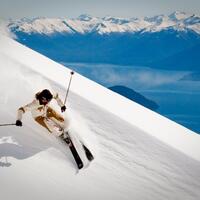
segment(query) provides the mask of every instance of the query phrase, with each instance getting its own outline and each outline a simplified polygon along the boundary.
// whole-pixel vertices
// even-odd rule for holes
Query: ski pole
[[[71,72],[70,75],[71,73],[70,79],[66,93],[65,100],[64,99],[64,104],[65,106],[66,102],[68,95],[71,83],[72,79],[72,77],[74,73],[72,70]]]
[[[8,124],[0,124],[0,126],[9,126],[16,125],[16,123],[12,123]]]

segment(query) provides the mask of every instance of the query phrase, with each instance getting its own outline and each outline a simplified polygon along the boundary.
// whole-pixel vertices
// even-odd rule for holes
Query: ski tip
[[[93,155],[88,158],[89,161],[93,161],[94,160],[94,156]]]
[[[83,164],[81,163],[77,165],[79,170],[83,168]]]

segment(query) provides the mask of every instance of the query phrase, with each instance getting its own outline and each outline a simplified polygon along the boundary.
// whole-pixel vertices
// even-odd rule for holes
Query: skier
[[[31,111],[32,116],[37,123],[38,123],[45,128],[51,133],[55,134],[55,135],[63,138],[63,139],[68,137],[67,133],[69,126],[69,122],[68,120],[63,118],[63,116],[58,113],[49,106],[50,100],[55,99],[60,107],[61,107],[61,112],[65,112],[66,108],[66,107],[61,100],[57,93],[54,97],[48,89],[45,89],[41,91],[37,93],[36,92],[35,98],[32,102],[18,109],[17,114],[16,126],[22,126],[22,118],[23,114],[27,111]],[[54,125],[57,125],[62,130],[58,131],[55,131],[55,127]],[[54,124],[53,126],[52,121]]]
[[[49,106],[50,100],[55,99],[60,107],[61,107],[61,112],[65,112],[66,108],[66,107],[61,100],[57,93],[54,97],[48,89],[45,89],[41,91],[37,93],[36,92],[35,98],[32,102],[24,106],[19,108],[17,112],[17,119],[15,125],[18,126],[22,126],[22,118],[23,114],[27,111],[31,111],[32,116],[35,120],[38,123],[45,128],[51,133],[52,133],[57,136],[58,136],[67,143],[77,164],[78,169],[84,168],[83,167],[83,163],[74,145],[72,140],[68,133],[69,124],[69,120],[65,119],[58,113]],[[82,146],[86,156],[89,161],[93,161],[94,157],[88,148],[80,141],[80,143]],[[56,125],[61,129],[60,131],[56,131],[55,129],[55,125]]]

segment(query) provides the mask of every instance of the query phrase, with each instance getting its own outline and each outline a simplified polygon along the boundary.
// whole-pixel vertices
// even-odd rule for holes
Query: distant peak
[[[171,14],[178,15],[187,15],[187,13],[183,11],[176,11]]]
[[[91,15],[87,14],[82,14],[76,19],[78,19],[82,21],[90,21],[93,17]]]
[[[118,17],[107,16],[103,18],[103,20],[113,22],[111,23],[122,24],[130,22],[130,19]]]
[[[144,20],[148,22],[159,22],[160,23],[166,16],[162,14],[161,15],[157,15],[152,17],[144,17]]]
[[[190,15],[182,11],[177,11],[173,12],[173,13],[169,15],[169,18],[174,21],[177,21],[182,20],[190,16]]]

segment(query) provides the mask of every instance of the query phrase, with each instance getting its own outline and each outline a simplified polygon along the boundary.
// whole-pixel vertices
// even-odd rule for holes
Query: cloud
[[[97,64],[69,63],[65,63],[65,65],[76,71],[81,74],[107,87],[118,85],[123,85],[139,91],[139,90],[148,91],[148,90],[155,91],[169,91],[174,92],[172,91],[179,92],[194,92],[199,90],[199,84],[192,82],[180,81],[181,78],[187,74],[192,73],[187,71],[176,71],[158,70],[144,67],[122,66],[118,65],[102,64]]]
[[[14,39],[16,39],[16,37],[14,33],[10,33],[12,32],[8,29],[7,24],[9,23],[4,20],[0,19],[0,34],[3,35],[10,37]]]
[[[90,78],[106,86],[123,84],[121,85],[123,85],[135,87],[140,88],[149,88],[156,87],[168,84],[174,83],[180,80],[181,76],[182,77],[189,72],[180,72],[155,70],[146,68],[132,68],[118,67],[120,68],[112,67],[106,67],[102,68],[91,67],[89,73],[84,75],[91,77]]]

